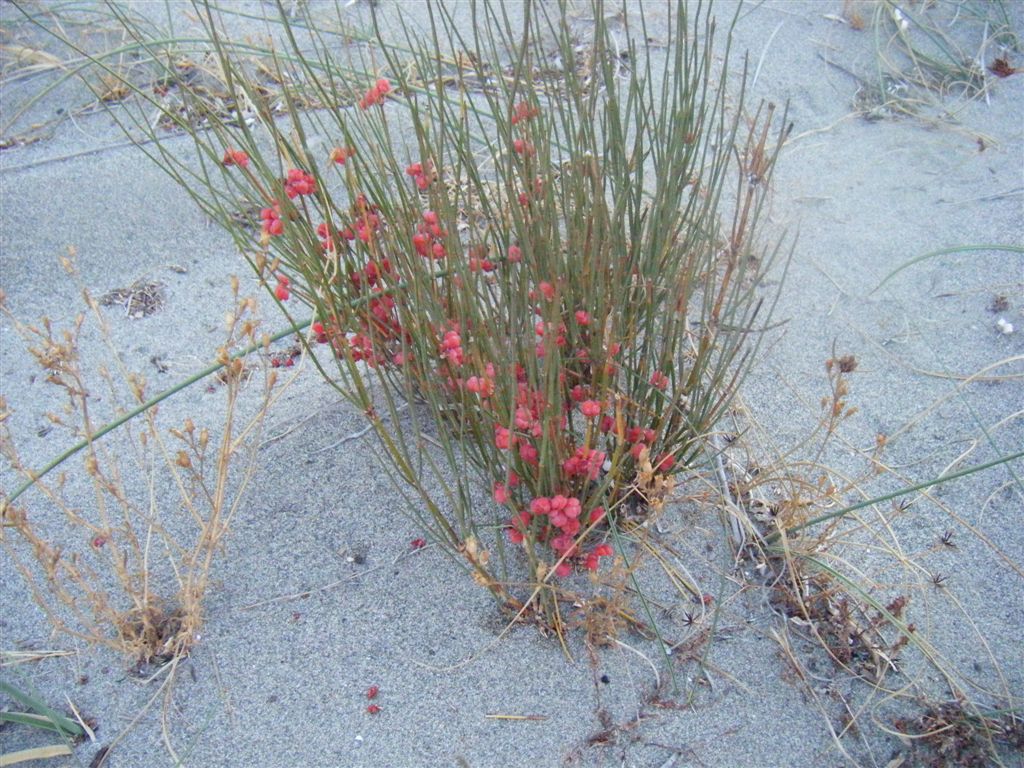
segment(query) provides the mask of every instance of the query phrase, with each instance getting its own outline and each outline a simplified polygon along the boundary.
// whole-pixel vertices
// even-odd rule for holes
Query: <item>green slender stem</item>
[[[1024,247],[1001,244],[980,244],[978,245],[969,245],[944,248],[918,256],[906,262],[888,274],[870,293],[874,293],[898,274],[904,270],[920,262],[934,257],[959,253],[988,250],[1024,254]]]
[[[922,490],[978,472],[986,470],[1024,457],[1024,451],[1020,451],[986,463],[971,466],[951,474],[943,476],[911,486],[906,487],[892,493],[869,499],[830,513],[820,516],[796,526],[785,529],[785,533],[792,533],[845,515],[849,513],[875,504],[885,502],[917,491]],[[777,531],[767,537],[767,541],[771,543],[778,540],[781,535],[782,531]]]
[[[31,478],[16,489],[12,495],[3,503],[5,508],[12,504],[24,492],[58,466],[93,442],[171,396],[204,378],[225,368],[223,363],[216,363],[194,374],[185,380],[153,397],[104,426],[67,450],[54,459],[38,472],[31,473]],[[305,329],[311,324],[312,318],[300,323],[294,324],[270,337],[269,342],[275,342],[291,334]],[[262,341],[231,354],[229,360],[243,358],[264,347],[267,342]]]

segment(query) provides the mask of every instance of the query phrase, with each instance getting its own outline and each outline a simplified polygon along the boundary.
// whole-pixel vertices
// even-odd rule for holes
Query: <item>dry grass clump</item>
[[[912,764],[933,768],[943,768],[947,766],[964,766],[968,768],[981,768],[993,764],[993,759],[1001,763],[1001,758],[1024,754],[1024,720],[1016,710],[981,712],[959,700],[940,703],[924,703],[922,712],[915,717],[902,717],[894,720],[893,725],[901,742],[907,747]]]
[[[747,581],[768,588],[767,603],[781,620],[771,631],[789,668],[830,725],[838,749],[855,764],[845,740],[859,738],[871,720],[885,733],[909,732],[910,756],[926,765],[959,764],[1005,764],[1008,746],[1020,728],[1018,705],[982,629],[955,596],[945,576],[924,566],[926,556],[937,551],[956,552],[959,528],[947,528],[925,551],[909,552],[903,540],[910,515],[919,515],[933,498],[931,487],[1000,466],[1012,471],[1018,452],[914,484],[888,464],[889,437],[878,434],[873,450],[855,449],[844,437],[845,422],[856,418],[850,383],[858,367],[853,355],[836,356],[826,362],[828,394],[820,400],[818,425],[805,441],[773,462],[770,445],[748,413],[742,422],[749,439],[732,443],[724,454],[728,494],[738,533],[737,564]],[[976,679],[979,668],[963,669],[935,642],[929,603],[943,597],[943,621],[962,625],[979,658],[988,661],[996,680],[987,684]],[[973,527],[965,524],[963,536],[975,535],[1018,574],[1021,569]],[[888,478],[899,480],[895,492],[873,496],[866,491]],[[837,674],[829,676],[813,658],[823,650]],[[948,695],[956,706],[923,704]],[[927,711],[919,718],[899,715],[923,706]],[[863,468],[859,471],[843,470],[853,456]],[[839,694],[838,680],[845,680],[846,694]],[[829,697],[818,692],[826,680]]]
[[[927,115],[938,108],[947,117],[956,109],[941,101],[949,97],[965,100],[988,98],[993,79],[1018,73],[1022,48],[1015,6],[1002,0],[934,0],[922,3],[891,0],[854,1],[844,0],[840,16],[829,16],[871,37],[875,70],[864,77],[855,100],[859,108],[870,120],[893,114]]]
[[[30,587],[32,595],[57,630],[115,650],[138,662],[163,662],[185,655],[198,639],[211,569],[240,506],[255,466],[255,453],[276,372],[264,370],[261,400],[253,415],[242,420],[238,411],[240,392],[252,371],[230,355],[242,344],[258,342],[259,326],[254,299],[240,296],[235,282],[225,341],[217,356],[222,365],[223,421],[215,431],[187,419],[176,429],[160,425],[156,408],[144,409],[139,426],[120,429],[121,446],[116,452],[101,439],[108,429],[97,424],[94,413],[101,398],[117,403],[126,389],[132,406],[146,403],[146,381],[125,369],[113,345],[98,302],[83,290],[88,315],[81,313],[69,329],[59,330],[45,317],[37,324],[23,324],[4,307],[62,407],[44,415],[50,425],[81,441],[82,469],[93,491],[84,495],[67,467],[52,479],[45,474],[74,451],[40,472],[24,463],[10,428],[11,404],[0,398],[0,451],[23,482],[16,490],[3,490],[1,544]],[[80,340],[88,319],[106,342],[113,365],[92,362],[80,357]]]

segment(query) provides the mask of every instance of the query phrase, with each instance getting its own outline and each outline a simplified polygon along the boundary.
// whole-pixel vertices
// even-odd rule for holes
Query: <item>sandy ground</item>
[[[214,577],[202,641],[181,667],[171,702],[150,708],[109,753],[108,766],[173,765],[161,738],[161,714],[182,763],[199,766],[518,766],[522,765],[883,766],[906,751],[888,732],[894,717],[917,715],[910,702],[891,702],[839,670],[764,605],[764,596],[728,581],[728,563],[700,551],[700,542],[722,537],[715,510],[680,505],[673,520],[713,588],[727,583],[704,674],[691,658],[672,664],[679,689],[625,645],[589,653],[576,638],[569,663],[556,643],[525,627],[506,633],[490,599],[433,547],[410,552],[417,531],[374,463],[370,436],[336,444],[364,426],[309,370],[302,370],[269,418],[259,469]],[[878,433],[893,436],[884,460],[911,484],[1024,446],[1024,262],[1018,254],[973,251],[924,261],[872,291],[893,269],[914,256],[958,244],[1024,242],[1024,75],[990,80],[987,98],[941,100],[936,120],[882,114],[871,120],[854,113],[858,81],[825,59],[868,78],[875,64],[871,34],[838,22],[843,3],[780,1],[748,4],[737,23],[735,51],[749,50],[753,97],[789,103],[794,133],[779,162],[769,230],[799,234],[772,333],[742,394],[757,423],[748,448],[765,465],[796,445],[795,458],[815,455],[799,441],[817,424],[819,399],[828,393],[824,362],[835,354],[857,356],[849,401],[859,408],[823,459],[849,473],[862,469]],[[56,266],[58,258],[74,245],[83,283],[97,295],[144,278],[164,283],[167,303],[157,314],[139,320],[111,313],[112,338],[130,366],[145,371],[155,392],[203,366],[217,347],[231,273],[256,286],[228,239],[100,113],[62,122],[52,138],[0,152],[0,273],[10,309],[26,320],[44,314],[65,325],[80,310],[76,290]],[[877,552],[858,562],[871,577],[914,593],[915,618],[947,662],[993,692],[973,691],[984,705],[1020,705],[1024,676],[1020,637],[1024,624],[1024,504],[1005,467],[941,487],[893,520],[893,531],[924,585],[933,572],[947,576],[945,589],[907,586],[908,572],[887,572]],[[96,741],[46,765],[86,765],[139,714],[156,689],[131,676],[115,655],[51,635],[8,560],[0,564],[0,648],[61,648],[73,654],[3,671],[60,707],[66,695],[97,724]],[[67,445],[57,433],[41,434],[48,396],[6,318],[0,324],[2,388],[28,463],[37,467]],[[217,395],[198,385],[161,406],[168,424],[217,411]],[[38,103],[25,123],[82,102],[81,88],[70,84]],[[0,753],[48,742],[29,728],[0,727]],[[801,681],[782,654],[781,637],[789,637],[812,675]],[[942,697],[934,672],[907,658],[908,674]],[[11,87],[0,95],[6,111],[33,91]],[[368,715],[365,690],[379,685],[381,713]],[[844,700],[858,715],[857,728],[834,737],[843,728]],[[864,493],[896,487],[896,475],[885,475]],[[103,348],[89,336],[82,353],[102,360]],[[649,655],[655,646],[624,636],[623,641]],[[684,640],[710,629],[701,623],[681,630]],[[189,153],[187,140],[169,139],[171,151]],[[1009,335],[996,328],[1000,317],[1017,328]],[[399,3],[381,0],[381,13],[395,13]],[[1022,31],[1020,3],[1008,2]],[[1005,296],[1006,307],[991,312],[994,297]],[[957,549],[938,543],[951,530]],[[538,716],[530,719],[494,719],[495,714]],[[5,25],[17,13],[0,4]]]

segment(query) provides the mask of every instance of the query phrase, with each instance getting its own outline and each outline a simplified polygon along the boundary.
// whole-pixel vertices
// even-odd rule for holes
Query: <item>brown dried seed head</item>
[[[176,462],[177,465],[184,468],[188,468],[191,467],[191,461],[189,457],[185,451],[179,451],[177,455]]]

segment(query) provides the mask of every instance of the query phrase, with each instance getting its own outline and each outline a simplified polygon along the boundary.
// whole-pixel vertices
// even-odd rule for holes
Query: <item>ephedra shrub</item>
[[[579,22],[561,5],[525,3],[514,20],[503,3],[426,7],[428,34],[379,29],[344,62],[337,57],[341,38],[321,33],[326,18],[280,18],[284,48],[273,55],[277,93],[267,94],[242,48],[229,41],[211,10],[202,11],[213,43],[206,64],[224,75],[241,120],[211,111],[180,77],[175,87],[190,119],[171,114],[195,140],[198,162],[157,142],[154,156],[229,232],[289,316],[300,307],[312,310],[309,348],[324,377],[375,425],[384,465],[405,491],[416,519],[513,613],[536,608],[557,627],[559,594],[575,571],[598,571],[615,553],[615,526],[662,502],[677,475],[698,463],[705,438],[737,390],[766,312],[759,288],[774,254],[760,247],[757,235],[771,174],[783,138],[772,106],[749,110],[738,87],[726,95],[727,66],[712,63],[713,19],[669,4],[661,9],[665,47],[651,47],[643,7],[613,8],[596,1]],[[236,213],[254,205],[261,211],[257,225]],[[480,503],[483,488],[494,504]]]

